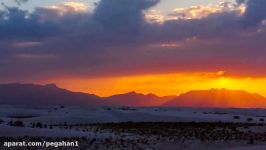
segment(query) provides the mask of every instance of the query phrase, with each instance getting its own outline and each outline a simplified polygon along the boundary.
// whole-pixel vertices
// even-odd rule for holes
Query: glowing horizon
[[[179,73],[157,74],[139,75],[133,76],[111,77],[104,77],[85,79],[87,78],[65,78],[57,79],[46,81],[40,82],[43,84],[50,83],[54,83],[63,88],[73,91],[77,92],[81,92],[93,94],[103,97],[126,93],[134,91],[138,93],[147,94],[151,93],[160,96],[179,95],[187,92],[193,90],[225,89],[232,90],[244,90],[251,93],[256,93],[266,97],[266,91],[264,91],[263,86],[266,81],[266,78],[262,77],[255,78],[253,77],[234,77],[226,76],[224,71],[219,71],[215,72],[208,72],[186,73]]]

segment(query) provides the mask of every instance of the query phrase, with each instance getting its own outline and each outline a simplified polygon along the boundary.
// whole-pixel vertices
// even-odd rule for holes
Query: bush
[[[253,118],[247,118],[248,123],[249,122],[253,121]]]
[[[233,119],[240,119],[240,116],[234,116]]]
[[[39,122],[36,123],[36,128],[43,128],[43,124]]]
[[[13,121],[15,122],[11,121],[7,123],[11,126],[24,127],[25,127],[24,123],[21,121]]]

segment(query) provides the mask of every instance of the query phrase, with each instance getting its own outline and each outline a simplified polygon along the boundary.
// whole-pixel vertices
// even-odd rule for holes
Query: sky
[[[61,87],[74,91],[92,93],[102,96],[106,96],[133,91],[146,94],[153,93],[161,96],[168,95],[177,95],[192,90],[216,88],[239,89],[257,93],[266,96],[264,85],[266,81],[266,45],[265,41],[266,35],[266,0],[215,0],[127,0],[32,0],[0,0],[1,4],[0,11],[0,83],[7,83],[11,82],[44,84],[55,83]]]
[[[223,2],[225,0],[174,0],[176,1],[170,0],[162,0],[155,6],[156,10],[157,8],[166,12],[168,12],[178,7],[187,7],[199,5],[218,4],[219,2]],[[57,5],[61,3],[70,2],[74,2],[83,3],[90,6],[90,7],[94,7],[94,4],[99,2],[101,0],[32,0],[28,3],[24,3],[21,7],[24,9],[30,10],[34,10],[36,7]],[[0,0],[1,3],[4,3],[9,6],[16,6],[17,4],[18,3],[14,0]],[[233,0],[227,0],[227,2],[233,2]]]

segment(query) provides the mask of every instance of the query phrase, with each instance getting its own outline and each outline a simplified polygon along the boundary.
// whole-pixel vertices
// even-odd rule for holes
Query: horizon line
[[[122,95],[126,94],[133,93],[141,95],[145,95],[145,96],[149,95],[153,95],[158,97],[162,97],[175,96],[177,97],[183,94],[185,94],[192,91],[203,91],[218,90],[222,90],[239,91],[243,91],[252,94],[256,94],[262,96],[262,97],[266,98],[266,96],[263,95],[259,93],[255,92],[250,92],[246,90],[242,89],[237,89],[221,88],[217,88],[199,89],[194,89],[183,92],[179,94],[160,95],[150,92],[151,93],[145,93],[139,92],[135,90],[131,90],[126,92],[120,93],[116,93],[111,95],[105,96],[101,96],[95,93],[91,93],[88,91],[89,92],[78,91],[72,90],[59,86],[55,83],[48,83],[44,84],[38,83],[29,83],[13,82],[9,82],[7,83],[0,83],[0,85],[16,85],[14,84],[21,85],[27,85],[44,86],[54,86],[58,88],[72,92],[88,94],[91,94],[101,98],[106,98],[118,95]]]

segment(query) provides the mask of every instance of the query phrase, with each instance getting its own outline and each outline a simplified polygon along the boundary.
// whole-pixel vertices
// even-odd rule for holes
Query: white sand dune
[[[203,108],[168,108],[152,107],[148,108],[140,107],[61,107],[57,106],[43,107],[1,106],[0,107],[0,137],[21,137],[25,136],[34,137],[48,137],[52,138],[59,137],[82,137],[102,139],[108,138],[117,139],[121,138],[125,139],[138,138],[148,138],[152,141],[158,138],[152,137],[154,136],[146,137],[141,135],[128,133],[116,133],[109,130],[104,130],[96,133],[93,127],[88,130],[79,125],[78,130],[75,124],[109,123],[130,122],[204,122],[208,123],[213,122],[219,122],[262,123],[266,122],[266,110],[262,109],[225,109]],[[266,149],[266,146],[247,146],[247,141],[237,142],[234,144],[222,143],[223,147],[215,146],[202,143],[197,140],[192,140],[187,146],[183,144],[179,145],[175,143],[170,147],[180,147],[180,149],[193,149],[196,147],[202,150],[206,148],[227,150],[262,150]],[[266,125],[262,126],[257,126],[251,127],[248,129],[254,133],[262,133],[266,132]],[[7,123],[11,121],[21,121],[24,123],[24,127],[11,126]],[[64,124],[75,126],[70,129],[66,129],[56,126],[49,128],[49,125]],[[47,128],[32,128],[32,123],[36,123],[40,122],[47,125]],[[254,143],[257,144],[264,144],[262,143]]]

